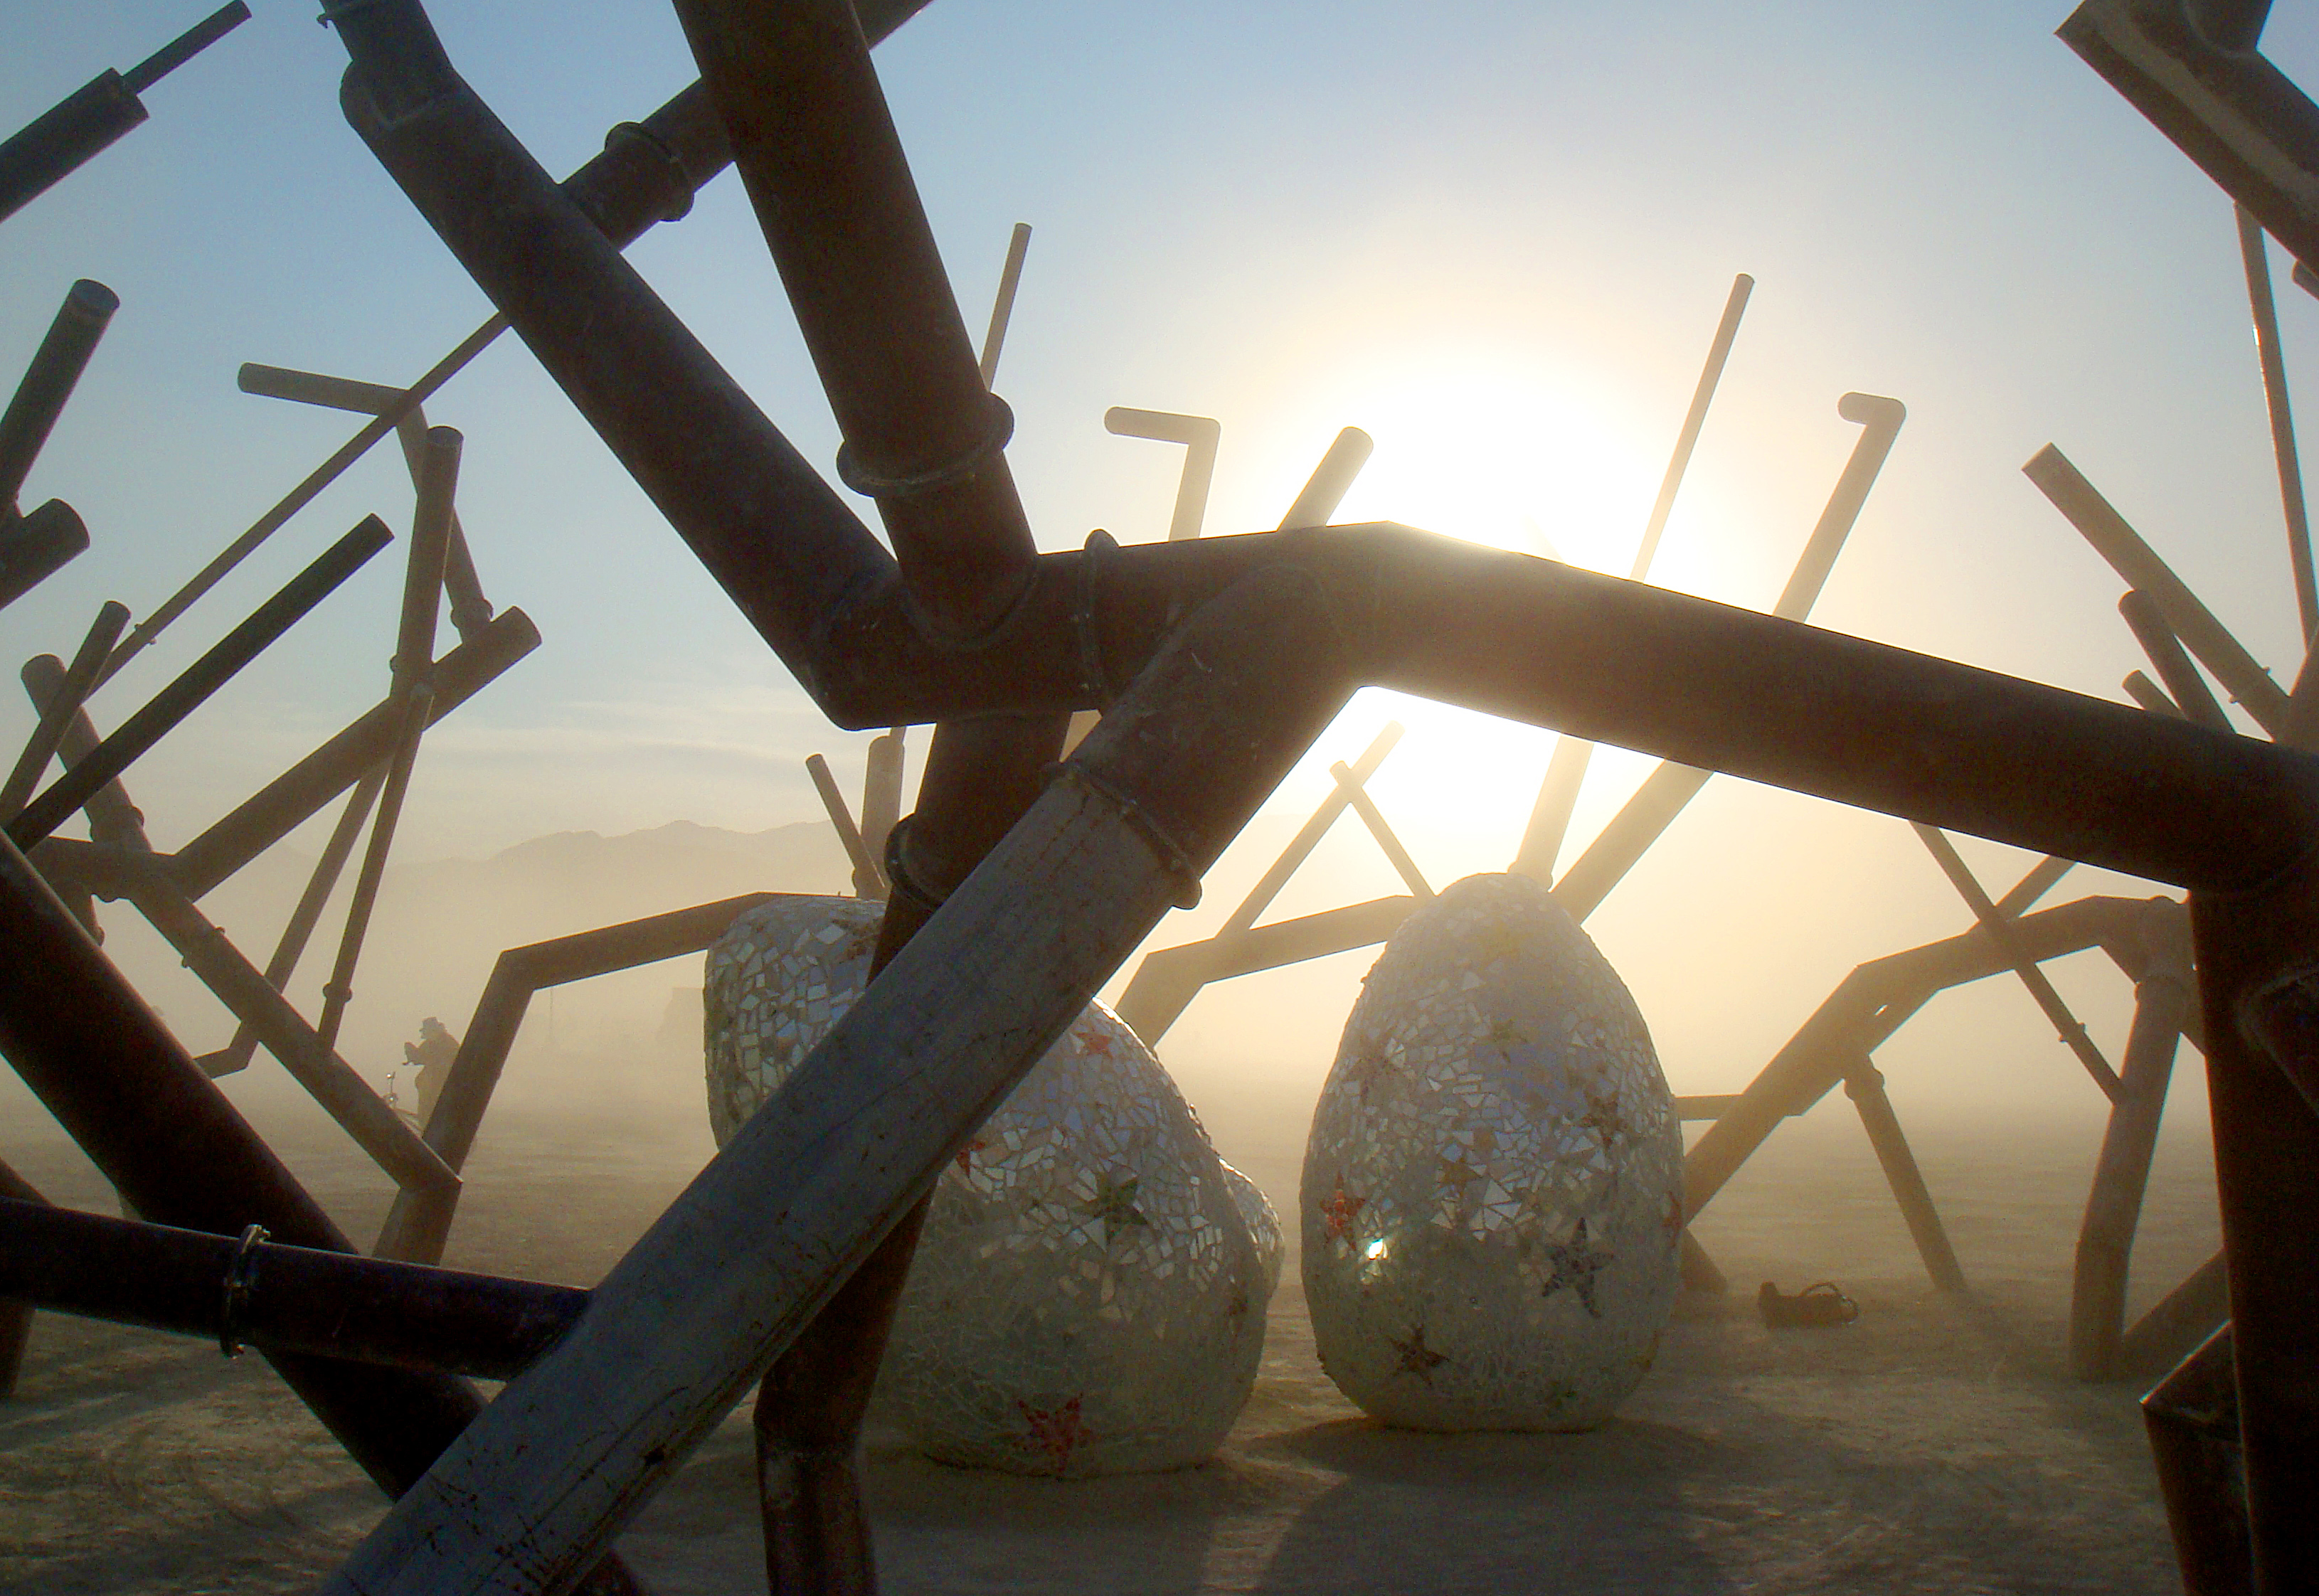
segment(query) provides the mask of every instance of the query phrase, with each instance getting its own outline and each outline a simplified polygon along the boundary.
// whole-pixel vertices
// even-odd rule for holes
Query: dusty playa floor
[[[1344,1402],[1317,1368],[1293,1274],[1274,1305],[1261,1383],[1225,1449],[1211,1465],[1169,1475],[1062,1483],[956,1471],[924,1461],[877,1437],[869,1469],[884,1588],[892,1592],[2098,1591],[2179,1591],[2132,1388],[2078,1386],[2059,1366],[2070,1252],[2093,1150],[2089,1136],[1919,1136],[1919,1150],[1976,1290],[1968,1301],[1930,1292],[1854,1126],[1804,1121],[1786,1130],[1701,1220],[1699,1235],[1739,1285],[1729,1299],[1687,1299],[1651,1377],[1609,1428],[1579,1437],[1426,1437],[1380,1429]],[[309,1589],[376,1519],[381,1500],[257,1358],[226,1365],[212,1347],[137,1330],[41,1316],[17,1400],[0,1406],[0,1592],[284,1591]],[[636,1118],[532,1114],[493,1119],[474,1165],[451,1262],[583,1283],[597,1277],[699,1164],[707,1139],[680,1129],[639,1147]],[[745,1415],[728,1420],[622,1542],[660,1596],[762,1589]],[[2213,1246],[2212,1199],[2195,1133],[2165,1144],[2138,1255],[2138,1309]],[[1752,1284],[1768,1276],[1791,1288],[1833,1275],[1863,1303],[1859,1323],[1839,1331],[1767,1333],[1753,1316]],[[29,1110],[0,1123],[11,1160],[59,1200],[96,1208],[104,1195],[66,1145]],[[1216,1125],[1219,1143],[1287,1207],[1304,1127],[1285,1114]],[[367,1236],[384,1204],[374,1182],[319,1137],[284,1149],[353,1233]]]

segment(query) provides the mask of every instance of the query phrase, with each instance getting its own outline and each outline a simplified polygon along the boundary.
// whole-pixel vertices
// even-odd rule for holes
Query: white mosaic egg
[[[1584,1429],[1603,1422],[1647,1372],[1678,1291],[1682,1148],[1678,1117],[1641,1017],[1627,989],[1583,930],[1528,878],[1494,874],[1461,879],[1402,924],[1365,980],[1315,1112],[1300,1189],[1303,1279],[1322,1364],[1346,1395],[1383,1422],[1421,1429]]]
[[[1219,1160],[1194,1114],[1149,1050],[1102,1005],[1091,1005],[940,1177],[879,1381],[873,1411],[942,1461],[1030,1473],[1082,1475],[1178,1467],[1205,1458],[1230,1429],[1253,1386],[1268,1303],[1279,1269],[1279,1223],[1259,1192]],[[710,951],[705,993],[710,1118],[720,1146],[782,1082],[862,990],[881,906],[853,899],[787,898],[744,914]]]

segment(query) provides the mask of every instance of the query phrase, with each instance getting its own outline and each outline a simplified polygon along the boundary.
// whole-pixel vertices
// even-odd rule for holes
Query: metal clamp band
[[[696,183],[674,147],[643,122],[625,122],[614,125],[606,134],[604,147],[608,153],[624,143],[636,143],[659,158],[672,177],[674,193],[671,208],[661,210],[656,220],[665,222],[678,221],[689,213],[695,201]]]
[[[961,455],[945,464],[909,475],[887,476],[864,470],[853,457],[849,446],[841,444],[836,455],[836,472],[842,482],[854,492],[876,499],[905,499],[920,496],[972,478],[990,458],[999,455],[1011,438],[1015,424],[1011,409],[997,394],[988,394],[989,419],[983,437]]]
[[[884,847],[883,867],[891,896],[902,897],[929,916],[940,908],[943,899],[929,893],[909,874],[903,862],[903,839],[914,816],[902,816],[889,830]]]
[[[269,1237],[265,1227],[254,1223],[245,1227],[223,1279],[219,1335],[221,1354],[229,1359],[238,1357],[243,1349],[239,1338],[240,1324],[255,1289],[258,1253]]]
[[[1200,872],[1178,842],[1130,794],[1096,774],[1076,759],[1049,767],[1048,782],[1066,779],[1108,800],[1151,849],[1175,883],[1174,906],[1187,910],[1197,906],[1203,896]]]
[[[1105,556],[1117,551],[1118,543],[1105,529],[1096,528],[1087,536],[1079,562],[1071,623],[1077,644],[1081,690],[1099,707],[1107,708],[1114,699],[1103,663],[1101,639],[1096,628],[1098,571]]]

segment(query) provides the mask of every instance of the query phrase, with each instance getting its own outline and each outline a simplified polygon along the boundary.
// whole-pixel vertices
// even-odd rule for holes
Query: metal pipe
[[[1861,1053],[1844,1075],[1845,1090],[1852,1100],[1936,1290],[1961,1294],[1969,1288],[1927,1187],[1883,1087],[1883,1077],[1865,1052]]]
[[[1201,536],[1221,433],[1220,423],[1210,418],[1123,407],[1111,407],[1105,414],[1105,429],[1114,435],[1178,444],[1187,449],[1167,537],[1169,542],[1196,540]]]
[[[2115,1105],[2124,1095],[2124,1083],[2055,991],[2030,951],[2019,946],[2014,934],[2014,923],[2001,915],[1948,839],[1936,828],[1917,825],[1913,829],[1982,928],[2007,953],[2012,968],[2066,1046],[2073,1052],[2094,1082]]]
[[[1965,933],[1856,966],[1685,1154],[1683,1213],[1693,1221],[1784,1117],[1807,1110],[1843,1079],[1853,1060],[1872,1051],[1936,992],[2009,969],[2011,957],[1979,926]],[[2040,960],[2090,947],[2129,931],[2141,902],[2116,897],[2089,897],[2025,915],[2015,923],[2018,944]]]
[[[894,561],[639,276],[573,197],[554,184],[478,99],[458,84],[391,123],[378,116],[358,64],[341,90],[348,120],[647,494],[749,620],[783,655],[811,672],[812,640],[850,591],[891,580]],[[357,15],[382,25],[407,12],[393,0],[380,0]]]
[[[2080,1380],[2098,1381],[2119,1377],[2131,1255],[2184,1018],[2194,1001],[2194,978],[2182,958],[2166,959],[2136,985],[2134,1016],[2123,1061],[2121,1091],[2107,1125],[2079,1235],[2073,1276],[2069,1347],[2071,1371]]]
[[[808,756],[805,763],[833,827],[851,862],[855,896],[866,898],[880,898],[886,896],[886,881],[853,817],[824,756],[817,753]]]
[[[2118,600],[2118,609],[2163,681],[2168,699],[2177,711],[2197,723],[2222,732],[2236,731],[2185,651],[2157,603],[2140,590],[2130,590]]]
[[[415,491],[422,482],[429,430],[423,406],[407,404],[403,391],[383,385],[246,361],[238,370],[238,386],[245,392],[374,416],[395,416],[395,432]],[[449,550],[445,579],[453,626],[465,641],[492,619],[492,608],[483,592],[461,521],[455,509],[451,517]]]
[[[86,805],[93,843],[111,850],[134,867],[142,868],[151,858],[151,848],[144,832],[143,818],[117,779],[99,789]],[[36,710],[43,714],[64,689],[65,668],[50,654],[28,659],[19,675]],[[102,743],[85,707],[68,716],[59,747],[59,755],[68,765],[86,761]]]
[[[1641,539],[1631,573],[1632,580],[1642,581],[1647,574],[1732,346],[1755,282],[1749,274],[1736,275],[1668,465]]]
[[[2319,940],[2319,867],[2307,860],[2257,889],[2233,894],[2193,892],[2189,902],[2205,1016],[2209,1101],[2231,1306],[2255,1591],[2269,1594],[2303,1589],[2319,1561],[2319,1519],[2308,1509],[2319,1492],[2319,1390],[2310,1375],[2319,1365],[2319,1327],[2309,1309],[2319,1297],[2319,1240],[2305,1217],[2319,1209],[2319,1012],[2305,985]]]
[[[507,1389],[438,1465],[429,1487],[397,1505],[324,1590],[376,1596],[479,1588],[510,1563],[551,1591],[618,1531],[872,1249],[1166,909],[1180,900],[1347,698],[1349,660],[1314,585],[1286,570],[1269,572],[1187,621],[1036,804],[882,973],[792,1078],[781,1113],[754,1117],[594,1292],[590,1311],[555,1348]]]
[[[1421,901],[1435,896],[1425,878],[1351,770],[1342,762],[1334,762],[1329,771],[1346,794],[1348,801],[1412,894]]]
[[[538,1358],[584,1312],[590,1294],[580,1288],[456,1271],[259,1240],[245,1248],[233,1237],[54,1208],[0,1193],[0,1295],[57,1312],[284,1352],[457,1375],[510,1380]],[[228,1316],[223,1284],[231,1276],[247,1283]]]
[[[2061,451],[2049,444],[2022,467],[2025,473],[2131,588],[2149,596],[2177,636],[2266,731],[2277,735],[2284,719],[2287,696]]]
[[[980,375],[986,389],[995,381],[1032,233],[1030,225],[1019,222],[1014,225],[992,311],[978,362]]]
[[[389,543],[392,537],[383,522],[374,516],[365,518],[118,727],[87,759],[77,762],[6,825],[11,840],[21,849],[34,845],[87,802],[91,795],[119,775]]]
[[[1342,428],[1280,521],[1277,530],[1292,530],[1328,524],[1374,450],[1374,440],[1358,427]]]
[[[2251,212],[2242,204],[2234,207],[2282,502],[2302,635],[2307,645],[2319,636],[2319,576],[2314,576],[2312,543],[2263,232]]]
[[[403,701],[392,694],[171,855],[166,867],[190,897],[199,898],[307,820],[336,797],[393,758],[402,723]],[[510,607],[497,615],[476,641],[460,644],[437,661],[429,676],[434,690],[429,714],[436,721],[457,708],[539,645],[537,628],[519,608]]]
[[[2087,0],[2060,26],[2056,34],[2303,263],[2319,262],[2319,106],[2251,46],[2238,46],[2245,32],[2224,23],[2227,43],[2200,28],[2219,8],[2210,0]],[[2224,14],[2256,15],[2233,6]]]
[[[2126,708],[1563,567],[1389,527],[1351,527],[1110,549],[1090,584],[1084,554],[1049,555],[1005,629],[1006,645],[966,654],[926,640],[875,546],[737,392],[717,397],[723,376],[592,228],[559,222],[553,186],[521,176],[529,158],[464,91],[438,97],[387,130],[353,105],[375,149],[489,292],[510,307],[534,348],[825,709],[841,726],[880,727],[985,713],[1084,708],[1096,697],[1083,674],[1089,654],[1123,681],[1170,623],[1256,564],[1292,559],[1314,568],[1367,635],[1366,680],[1907,817],[2168,881],[2244,882],[2274,869],[2314,798],[2312,773],[2277,750],[2218,750],[2200,733]],[[1635,666],[1615,676],[1573,666],[1615,654]],[[735,529],[773,527],[786,535],[769,547]],[[492,194],[488,218],[467,178]],[[726,427],[734,406],[755,419]]]
[[[86,366],[120,302],[113,290],[94,280],[80,279],[72,285],[5,411],[0,413],[0,509],[14,506],[28,473]]]
[[[363,777],[347,800],[266,965],[264,978],[277,992],[285,991],[382,788],[387,772],[383,768]],[[196,1059],[212,1079],[248,1067],[258,1037],[248,1024],[239,1024],[228,1048]]]
[[[678,220],[689,211],[695,193],[731,162],[729,144],[704,86],[695,82],[640,122],[620,122],[607,133],[604,150],[566,178],[562,190],[582,214],[620,249],[660,221]],[[235,540],[132,634],[107,667],[108,678],[154,640],[167,626],[396,427],[404,412],[378,415]],[[414,410],[508,329],[508,318],[496,313],[402,392]],[[873,40],[882,39],[927,4],[929,0],[861,0],[862,25]]]
[[[986,386],[849,0],[798,0],[772,8],[744,0],[677,0],[676,8],[705,82],[724,116],[738,169],[844,437],[839,475],[876,500],[907,591],[934,636],[961,641],[981,638],[1007,613],[1028,582],[1035,549],[1003,451],[1013,423]]]
[[[2159,1301],[2122,1337],[2117,1365],[2124,1377],[2153,1381],[2183,1359],[2218,1328],[2229,1322],[2230,1310],[2226,1259],[2219,1250]]]
[[[898,820],[905,777],[906,726],[896,726],[871,742],[866,757],[862,819],[862,843],[873,861],[883,860],[888,836]]]
[[[1996,905],[1997,912],[2008,918],[2015,918],[2026,911],[2074,868],[2076,861],[2056,856],[2049,856],[2030,870]]]
[[[244,0],[234,0],[124,74],[109,69],[0,145],[0,221],[8,216],[148,118],[138,95],[250,16]]]
[[[456,1186],[457,1177],[334,1050],[334,1037],[309,1024],[286,999],[181,892],[156,874],[151,872],[133,889],[131,900],[222,1005],[248,1027],[343,1131],[401,1186]]]
[[[244,0],[232,0],[122,76],[131,93],[140,95],[247,20],[251,14]]]
[[[0,521],[0,608],[5,608],[88,548],[89,537],[83,521],[63,500],[50,500],[19,518]]]
[[[324,1046],[333,1045],[352,993],[352,983],[420,746],[431,720],[432,685],[427,675],[433,662],[438,618],[456,515],[456,493],[464,438],[455,428],[438,427],[429,430],[418,489],[410,555],[392,670],[391,690],[404,697],[403,724],[378,798],[371,834],[356,879],[332,975],[324,987],[324,1006],[316,1028]]]
[[[503,951],[496,962],[424,1130],[426,1141],[455,1172],[465,1166],[532,996],[539,989],[703,951],[743,913],[782,895],[756,893]],[[430,1264],[439,1261],[460,1191],[455,1185],[399,1192],[374,1250],[378,1256]]]
[[[323,987],[324,1005],[316,1029],[325,1045],[334,1045],[338,1031],[353,994],[352,982],[393,843],[395,827],[408,789],[419,748],[430,719],[432,690],[423,682],[411,690],[405,705],[403,727],[381,789],[369,840],[356,879],[331,977]]]
[[[1555,884],[1554,871],[1590,763],[1594,744],[1566,735],[1557,738],[1516,859],[1509,868],[1511,872],[1525,875],[1549,888]]]
[[[256,1222],[284,1244],[351,1252],[347,1240],[183,1050],[10,843],[0,842],[0,940],[13,953],[0,963],[0,1050],[134,1210],[153,1221],[230,1236]],[[392,1493],[406,1489],[482,1404],[465,1383],[284,1355],[276,1366],[374,1480]]]
[[[33,1303],[20,1298],[0,1298],[0,1401],[14,1396],[17,1386],[33,1320]],[[47,1200],[4,1161],[0,1161],[0,1197],[24,1203],[42,1204]],[[0,1252],[0,1269],[6,1267],[5,1252]]]
[[[14,817],[58,753],[75,714],[81,709],[111,647],[130,617],[126,607],[110,600],[101,607],[69,667],[64,669],[59,690],[41,711],[36,728],[0,790],[0,821]]]
[[[1905,405],[1890,398],[1851,392],[1838,399],[1838,416],[1863,428],[1772,613],[1774,618],[1800,622],[1809,615],[1906,419]],[[1672,761],[1655,771],[1550,891],[1557,903],[1582,923],[1624,878],[1709,780],[1713,771]],[[1534,811],[1533,825],[1543,824],[1537,852],[1543,853],[1549,834],[1558,854],[1560,838],[1551,809],[1542,816]],[[1574,769],[1565,776],[1571,805],[1575,806],[1577,781],[1583,779],[1585,756],[1573,750]],[[1558,810],[1564,799],[1558,789],[1553,798]],[[1531,854],[1531,871],[1539,868]]]
[[[2141,1408],[2187,1596],[2245,1596],[2254,1590],[2230,1326],[2225,1325],[2213,1332],[2143,1399]]]
[[[2129,673],[2122,681],[2122,686],[2142,708],[2148,712],[2179,718],[2188,718],[2172,699],[2143,672],[2136,671]]]

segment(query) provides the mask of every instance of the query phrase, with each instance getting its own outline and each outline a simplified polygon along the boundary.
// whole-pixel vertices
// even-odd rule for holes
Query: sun
[[[1630,435],[1611,405],[1591,399],[1584,375],[1486,351],[1382,351],[1328,385],[1326,407],[1361,426],[1376,442],[1376,451],[1338,513],[1339,520],[1391,519],[1461,538],[1626,575],[1663,468],[1655,450]]]

